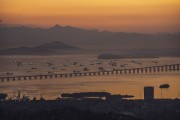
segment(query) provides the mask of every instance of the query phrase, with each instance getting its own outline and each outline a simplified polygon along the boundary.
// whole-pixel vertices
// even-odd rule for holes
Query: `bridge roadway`
[[[179,71],[180,71],[180,64],[172,64],[170,65],[155,66],[147,67],[138,68],[124,69],[114,69],[111,71],[102,71],[90,72],[74,73],[57,74],[53,74],[39,75],[23,76],[18,76],[4,77],[0,77],[0,81],[2,82],[6,81],[10,82],[8,81],[25,80],[30,80],[35,79],[33,80],[40,79],[44,79],[61,78],[71,77],[86,76],[96,76],[101,75],[124,74],[142,74],[161,72]]]

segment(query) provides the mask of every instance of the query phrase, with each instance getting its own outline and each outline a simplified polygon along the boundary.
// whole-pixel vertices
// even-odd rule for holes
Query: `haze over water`
[[[180,76],[179,72],[167,72],[140,74],[114,75],[88,76],[81,77],[63,78],[59,78],[36,80],[26,80],[6,82],[0,82],[0,91],[7,93],[11,96],[14,92],[16,95],[18,91],[21,91],[21,94],[25,94],[31,98],[35,97],[39,98],[41,95],[46,99],[55,99],[63,93],[81,92],[85,92],[104,91],[109,92],[113,94],[126,94],[136,96],[132,99],[143,99],[143,90],[144,86],[154,86],[155,90],[155,98],[180,98],[180,87],[179,89],[180,82],[179,80]],[[137,58],[131,59],[101,60],[97,60],[97,55],[91,55],[78,54],[74,55],[48,56],[5,56],[1,57],[0,70],[0,76],[7,76],[6,73],[9,72],[15,74],[11,76],[21,75],[19,76],[28,75],[48,74],[48,72],[55,73],[72,73],[73,71],[77,71],[86,72],[82,69],[88,68],[92,71],[99,71],[98,67],[104,67],[105,70],[132,68],[142,67],[171,64],[175,64],[180,63],[180,57],[171,57],[149,58]],[[171,86],[167,89],[161,89],[158,87],[162,84],[168,84]],[[109,65],[110,62],[115,62],[118,64],[115,66]],[[17,61],[21,61],[22,66],[17,66]],[[131,62],[136,61],[141,63],[141,65]],[[46,62],[50,62],[54,65],[47,65]],[[151,62],[153,61],[158,61],[158,64]],[[97,63],[102,62],[102,65]],[[125,67],[120,66],[125,64]],[[36,68],[38,69],[32,69],[32,67]]]

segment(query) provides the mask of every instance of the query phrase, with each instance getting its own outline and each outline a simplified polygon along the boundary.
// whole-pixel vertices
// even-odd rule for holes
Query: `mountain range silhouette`
[[[160,33],[150,34],[138,33],[116,32],[103,31],[93,30],[89,30],[67,26],[54,25],[54,26],[47,28],[35,28],[23,26],[19,26],[9,27],[1,24],[0,29],[0,48],[8,48],[24,46],[35,46],[50,42],[56,41],[60,41],[68,44],[80,47],[86,49],[121,49],[138,48],[136,49],[143,48],[179,48],[180,42],[180,34],[178,33]]]
[[[79,48],[90,50],[98,50],[102,51],[111,50],[118,50],[118,52],[126,52],[130,50],[134,51],[143,52],[147,51],[148,52],[162,54],[160,53],[174,54],[175,51],[176,56],[180,51],[180,33],[156,33],[152,34],[139,33],[117,32],[90,30],[79,28],[68,26],[60,26],[58,24],[48,28],[36,28],[24,26],[14,26],[0,25],[0,48],[2,52],[5,48],[7,50],[3,52],[5,52],[14,50],[19,53],[23,48],[23,51],[33,51],[38,52],[36,51],[47,52],[52,51],[52,49],[47,49],[50,47],[57,48],[59,47],[64,49],[67,47],[68,49],[75,46]],[[56,44],[57,42],[62,44]],[[64,43],[66,44],[64,47]],[[21,46],[25,46],[24,48]]]

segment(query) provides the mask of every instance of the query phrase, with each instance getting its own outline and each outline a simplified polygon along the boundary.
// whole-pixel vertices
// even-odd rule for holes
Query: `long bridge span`
[[[145,74],[152,73],[167,72],[180,71],[180,64],[173,64],[169,65],[154,66],[146,67],[137,68],[123,69],[114,69],[110,71],[100,71],[90,72],[74,73],[57,74],[53,74],[39,75],[23,76],[12,76],[4,77],[0,77],[0,81],[2,82],[7,81],[7,82],[12,81],[23,80],[27,80],[46,79],[61,78],[72,77],[89,76],[96,76],[105,75],[122,74]]]

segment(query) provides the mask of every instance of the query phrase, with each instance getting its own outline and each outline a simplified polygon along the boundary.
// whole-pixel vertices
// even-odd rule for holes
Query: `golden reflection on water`
[[[109,92],[113,94],[124,94],[135,95],[134,99],[143,99],[144,97],[143,93],[144,94],[143,90],[144,86],[154,86],[155,98],[180,98],[180,76],[179,72],[171,72],[167,73],[157,73],[153,74],[151,73],[147,74],[117,75],[92,76],[79,77],[67,78],[58,78],[54,79],[38,80],[31,80],[11,82],[6,82],[0,83],[0,92],[4,92],[9,94],[9,96],[11,96],[14,90],[17,94],[17,91],[21,91],[21,94],[25,94],[31,98],[35,97],[38,98],[42,95],[45,99],[54,99],[58,97],[61,93],[74,92],[83,92],[88,91],[86,92],[99,91],[104,91]],[[162,84],[166,83],[170,85],[171,86],[167,89],[161,89],[158,87]]]

